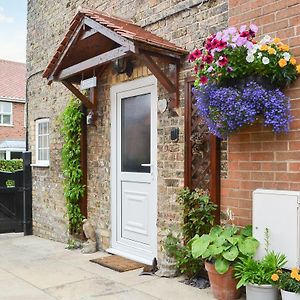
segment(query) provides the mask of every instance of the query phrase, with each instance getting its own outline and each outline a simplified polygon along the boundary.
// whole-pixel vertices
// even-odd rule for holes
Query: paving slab
[[[178,278],[170,279],[153,276],[139,276],[141,269],[120,273],[91,262],[90,259],[108,255],[107,253],[99,252],[92,254],[83,254],[78,250],[65,250],[66,245],[34,236],[6,235],[0,235],[0,299],[7,300],[125,300],[172,300],[176,299],[185,300],[195,299],[208,300],[214,299],[209,289],[202,290],[180,283]]]

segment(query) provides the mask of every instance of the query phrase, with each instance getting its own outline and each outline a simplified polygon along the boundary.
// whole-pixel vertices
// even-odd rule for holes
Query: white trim
[[[49,166],[50,158],[50,125],[49,118],[40,118],[42,119],[37,119],[35,122],[35,127],[36,132],[35,137],[35,141],[36,145],[35,145],[36,163],[33,165],[36,166],[43,167],[47,167]],[[48,148],[49,146],[48,153],[49,151],[48,155],[49,159],[47,160],[39,160],[38,157],[39,144],[38,143],[38,128],[40,123],[48,123]]]
[[[154,75],[138,79],[128,82],[121,83],[113,86],[110,91],[111,105],[111,183],[111,247],[109,248],[109,252],[121,255],[142,262],[151,264],[153,257],[157,257],[157,229],[156,225],[157,221],[157,80]],[[136,90],[140,90],[143,89],[143,94],[147,89],[147,93],[151,93],[151,128],[152,126],[151,135],[151,162],[153,166],[153,211],[152,217],[155,225],[151,233],[151,246],[140,255],[135,255],[139,251],[135,251],[134,242],[132,242],[132,253],[121,241],[117,242],[117,190],[118,186],[117,181],[117,135],[117,97],[118,93],[123,93]]]
[[[5,97],[0,97],[0,101],[11,102],[21,103],[25,104],[26,100],[22,98],[23,99],[19,98],[15,98]]]

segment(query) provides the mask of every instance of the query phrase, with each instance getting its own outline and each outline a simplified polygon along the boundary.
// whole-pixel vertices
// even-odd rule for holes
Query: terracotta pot
[[[300,294],[295,293],[286,291],[285,290],[281,290],[281,292],[282,300],[300,300]]]
[[[214,264],[207,262],[205,262],[205,269],[207,270],[212,292],[215,298],[221,300],[231,300],[238,299],[240,296],[240,290],[236,289],[236,286],[238,282],[238,280],[234,279],[233,276],[233,267],[230,267],[228,271],[224,274],[219,274],[215,269],[215,268]]]

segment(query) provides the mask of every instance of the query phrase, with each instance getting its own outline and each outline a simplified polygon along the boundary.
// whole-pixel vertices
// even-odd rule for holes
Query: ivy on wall
[[[64,141],[62,151],[62,171],[64,178],[64,195],[66,199],[67,216],[69,221],[69,233],[74,234],[81,232],[82,221],[84,217],[81,212],[79,204],[81,199],[84,194],[85,187],[82,183],[82,177],[83,175],[81,167],[80,158],[81,148],[80,144],[81,130],[81,122],[83,115],[80,109],[80,101],[71,97],[70,101],[61,116],[61,131]]]

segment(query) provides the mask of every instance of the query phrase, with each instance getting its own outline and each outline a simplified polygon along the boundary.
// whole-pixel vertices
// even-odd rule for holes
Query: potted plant
[[[259,28],[252,23],[249,28],[244,25],[239,28],[231,27],[212,35],[205,41],[203,49],[197,49],[189,55],[189,61],[194,63],[194,69],[196,76],[194,94],[198,104],[200,114],[211,132],[221,138],[225,138],[247,124],[251,124],[257,120],[259,116],[263,117],[265,126],[272,126],[274,133],[288,131],[288,126],[291,119],[289,98],[280,90],[295,81],[300,72],[300,65],[296,65],[296,60],[289,50],[289,46],[282,43],[279,38],[272,38],[267,35],[259,41],[254,39]]]
[[[281,291],[282,300],[300,300],[300,277],[299,270],[298,268],[294,268],[290,271],[282,272],[281,270],[279,271],[274,273],[271,278],[272,280],[278,287]]]
[[[237,299],[240,294],[239,290],[236,288],[237,280],[233,278],[233,267],[239,257],[251,257],[254,255],[259,244],[257,240],[252,237],[252,227],[250,226],[240,229],[233,225],[229,226],[218,226],[212,227],[209,234],[197,235],[191,240],[192,254],[194,258],[200,257],[205,260],[205,267],[207,271],[213,294],[216,299],[225,300],[230,300]]]
[[[273,274],[277,274],[278,271],[283,267],[286,262],[286,256],[283,254],[273,252],[275,251],[270,251],[260,260],[256,260],[252,257],[240,258],[240,261],[235,264],[234,269],[234,274],[235,278],[240,279],[236,287],[246,286],[246,290],[247,300],[277,300],[278,292],[277,288],[272,285],[275,277]]]

